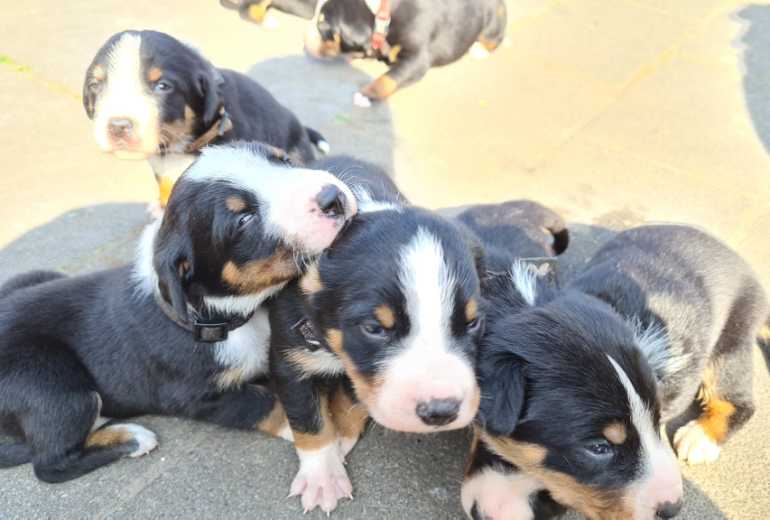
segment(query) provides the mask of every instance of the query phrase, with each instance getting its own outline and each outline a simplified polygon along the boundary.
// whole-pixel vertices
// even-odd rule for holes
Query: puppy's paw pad
[[[721,449],[717,442],[707,433],[699,422],[695,420],[678,429],[674,437],[674,444],[679,460],[689,465],[714,462],[718,459]]]
[[[124,424],[119,426],[129,432],[137,446],[129,455],[129,457],[134,458],[140,457],[149,453],[158,447],[158,441],[155,433],[141,426],[134,424]]]
[[[357,91],[353,97],[353,105],[363,108],[368,108],[372,106],[372,100],[362,93]]]

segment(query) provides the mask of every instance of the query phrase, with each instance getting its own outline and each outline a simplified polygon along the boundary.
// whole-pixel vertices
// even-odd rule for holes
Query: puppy
[[[317,0],[220,0],[220,4],[224,7],[229,9],[238,10],[241,18],[259,24],[263,23],[269,9],[274,8],[280,11],[309,20],[315,15]]]
[[[675,517],[681,508],[682,480],[674,453],[660,435],[661,423],[681,423],[694,403],[699,415],[676,431],[673,440],[679,459],[691,464],[716,460],[723,443],[750,418],[754,410],[751,391],[751,349],[768,314],[767,299],[752,270],[735,252],[703,232],[684,226],[643,226],[621,233],[602,248],[587,266],[564,290],[548,289],[523,263],[514,268],[509,291],[486,295],[493,307],[506,310],[489,319],[479,369],[485,399],[481,407],[478,449],[463,487],[463,505],[473,518],[545,518],[557,511],[543,493],[593,519]]]
[[[270,93],[250,78],[235,71],[216,68],[195,50],[166,34],[153,31],[123,31],[112,36],[97,53],[87,70],[83,88],[83,103],[88,117],[94,121],[94,137],[100,149],[126,159],[148,159],[158,181],[161,206],[165,206],[173,184],[205,145],[226,143],[238,140],[259,141],[286,151],[295,162],[306,163],[316,158],[314,146],[325,153],[329,145],[317,131],[302,126],[294,114],[277,102]]]
[[[0,291],[0,426],[18,441],[0,445],[0,468],[31,462],[38,478],[49,483],[73,479],[122,457],[138,457],[158,446],[154,433],[121,419],[142,414],[165,414],[192,418],[235,428],[259,430],[290,438],[283,410],[272,393],[251,381],[267,374],[269,325],[263,301],[299,275],[299,266],[328,246],[356,211],[356,202],[348,187],[326,172],[287,168],[281,158],[272,159],[270,150],[253,144],[208,147],[175,186],[164,219],[149,226],[142,237],[136,264],[77,277],[39,271],[12,279]]]
[[[460,59],[476,41],[490,51],[496,49],[504,38],[507,15],[504,0],[477,0],[471,3],[464,0],[447,0],[438,5],[432,0],[328,0],[321,6],[317,21],[317,31],[307,33],[305,49],[312,56],[330,58],[344,55],[377,59],[389,65],[390,70],[362,89],[359,94],[366,100],[385,100],[397,90],[420,80],[431,67],[446,65]]]
[[[340,164],[340,176],[356,195],[360,212],[341,236],[298,283],[291,284],[271,303],[271,369],[278,393],[286,409],[301,465],[291,487],[291,495],[300,495],[304,509],[333,510],[340,499],[351,495],[352,487],[342,462],[359,438],[369,414],[377,422],[394,430],[429,433],[465,427],[475,417],[480,395],[474,371],[477,341],[480,337],[483,319],[473,251],[461,228],[434,213],[407,205],[385,174],[367,167],[350,168]]]

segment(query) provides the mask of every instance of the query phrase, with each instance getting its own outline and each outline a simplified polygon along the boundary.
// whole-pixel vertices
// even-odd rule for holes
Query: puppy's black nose
[[[682,506],[682,501],[680,500],[676,502],[666,502],[657,506],[656,513],[659,518],[667,519],[676,517],[681,510]]]
[[[432,426],[442,426],[450,423],[456,419],[460,408],[460,401],[453,399],[434,399],[426,402],[424,401],[417,404],[416,413],[425,424]]]
[[[323,187],[316,197],[316,201],[321,211],[328,216],[334,217],[344,215],[344,211],[346,199],[345,195],[336,185],[328,184]]]
[[[133,129],[133,123],[130,119],[126,118],[110,118],[108,122],[108,130],[111,137],[116,138],[123,138],[131,134]]]

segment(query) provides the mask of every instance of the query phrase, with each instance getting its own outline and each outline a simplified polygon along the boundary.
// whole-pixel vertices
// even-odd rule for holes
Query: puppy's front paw
[[[693,420],[677,430],[674,437],[674,446],[679,460],[690,465],[704,463],[710,463],[716,461],[719,456],[721,449],[717,442],[712,438],[697,420]]]
[[[482,471],[466,478],[462,486],[461,497],[463,508],[468,516],[474,520],[530,520],[534,518],[534,513],[531,507],[529,498],[531,494],[543,487],[537,481],[522,473],[502,473],[491,468],[487,468]]]
[[[300,461],[300,468],[291,486],[289,497],[301,495],[301,501],[305,513],[319,507],[327,514],[336,508],[339,500],[346,498],[352,499],[352,485],[343,466],[343,458],[340,452],[338,443],[336,442],[318,450],[310,451],[298,450]]]

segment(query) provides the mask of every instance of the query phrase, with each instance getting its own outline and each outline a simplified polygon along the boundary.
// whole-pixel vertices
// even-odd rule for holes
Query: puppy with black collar
[[[298,164],[304,164],[316,158],[316,151],[328,152],[328,144],[318,132],[302,125],[294,114],[282,105],[265,89],[249,77],[231,70],[216,68],[198,52],[167,34],[146,30],[121,32],[110,37],[97,53],[86,72],[83,88],[83,104],[89,118],[94,121],[94,139],[101,150],[125,159],[148,159],[158,181],[161,206],[165,206],[173,184],[205,145],[226,143],[238,140],[257,141],[282,149]]]
[[[751,385],[751,351],[769,311],[766,296],[750,267],[731,249],[703,232],[681,225],[650,225],[623,232],[600,249],[583,271],[562,290],[547,287],[527,265],[517,265],[508,288],[487,295],[495,308],[504,310],[490,318],[481,349],[480,378],[486,400],[481,405],[477,449],[463,488],[463,505],[472,518],[548,518],[559,511],[559,505],[572,508],[592,519],[617,518],[647,519],[676,517],[682,505],[682,481],[675,454],[661,436],[660,425],[681,423],[694,404],[698,410],[696,417],[673,433],[673,445],[680,460],[691,464],[715,461],[724,442],[745,424],[754,412]]]
[[[306,34],[305,49],[310,55],[321,58],[334,58],[340,55],[376,59],[387,64],[390,70],[360,90],[355,100],[357,104],[367,105],[370,100],[384,100],[399,89],[419,81],[431,67],[447,65],[460,59],[477,42],[488,51],[494,51],[504,39],[507,16],[504,0],[446,0],[439,2],[432,0],[321,0],[315,27]]]
[[[47,483],[70,480],[120,458],[144,455],[158,446],[154,433],[122,419],[143,414],[161,414],[188,417],[234,428],[254,429],[291,439],[284,412],[271,391],[251,383],[268,372],[269,321],[263,302],[299,275],[301,266],[328,247],[356,211],[356,198],[342,182],[325,172],[287,167],[282,157],[274,157],[271,149],[254,144],[208,147],[175,186],[163,219],[148,226],[141,239],[136,264],[71,278],[48,271],[17,276],[0,289],[0,427],[18,441],[0,445],[0,468],[32,462],[36,476]]]

